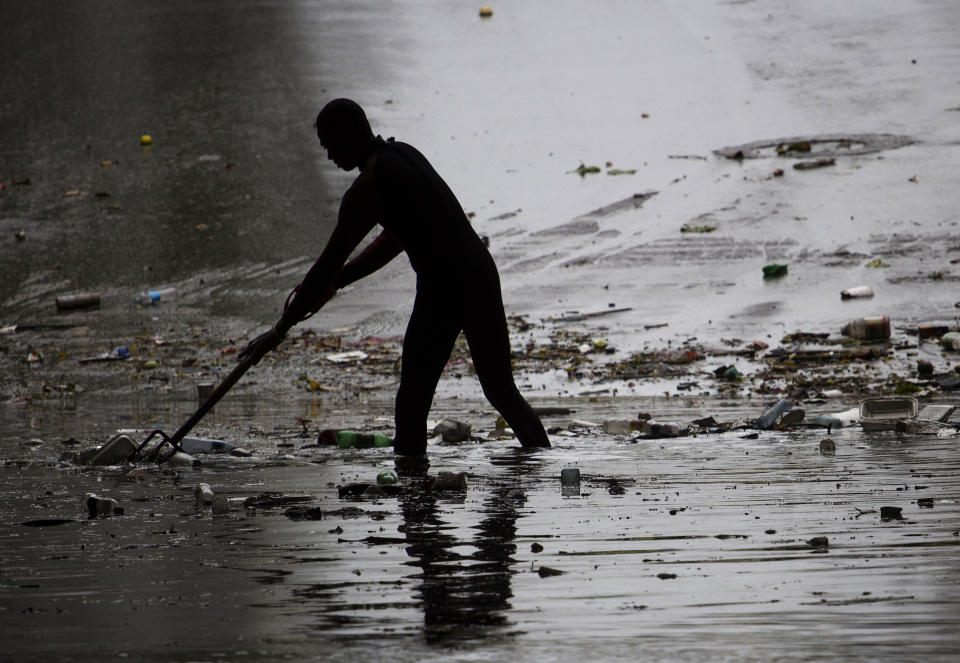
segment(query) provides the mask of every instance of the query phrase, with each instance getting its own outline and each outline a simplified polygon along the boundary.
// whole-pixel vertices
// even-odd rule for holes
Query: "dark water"
[[[19,303],[25,288],[71,291],[122,286],[155,286],[211,269],[272,262],[318,253],[336,212],[318,167],[323,159],[311,122],[325,98],[309,49],[324,15],[318,12],[313,23],[301,21],[297,10],[283,2],[58,2],[28,3],[0,2],[0,100],[0,211],[0,229],[4,237],[0,270],[0,301]],[[144,133],[154,140],[149,148],[139,144]],[[26,235],[22,242],[11,241],[19,229]]]

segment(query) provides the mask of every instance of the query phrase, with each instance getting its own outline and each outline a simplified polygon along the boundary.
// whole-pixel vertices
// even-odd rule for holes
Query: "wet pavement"
[[[88,660],[92,655],[162,661],[383,659],[500,660],[511,658],[633,660],[953,660],[957,653],[958,438],[835,429],[835,455],[820,454],[824,429],[706,433],[670,440],[630,440],[590,427],[566,437],[572,419],[634,418],[640,410],[664,421],[749,421],[782,396],[797,391],[808,418],[854,408],[862,397],[907,392],[926,402],[955,403],[958,355],[917,334],[921,324],[956,326],[958,44],[959,14],[951,2],[804,3],[797,6],[763,0],[675,5],[561,2],[495,6],[492,18],[449,3],[300,2],[26,3],[0,0],[0,474],[0,630],[5,660]],[[390,431],[399,342],[413,297],[413,279],[403,259],[341,294],[243,379],[196,431],[252,449],[253,458],[206,457],[199,468],[80,466],[70,457],[127,429],[138,440],[157,425],[172,431],[196,409],[198,384],[220,381],[235,364],[236,349],[277,317],[283,301],[322,247],[349,177],[326,162],[311,126],[317,108],[336,95],[364,103],[376,131],[418,145],[443,174],[490,245],[501,271],[518,381],[535,406],[570,412],[543,416],[555,448],[524,456],[510,440],[432,447],[429,472],[467,472],[465,494],[427,493],[408,475],[400,497],[340,500],[338,486],[373,480],[395,462],[389,451],[336,452],[314,446],[320,428]],[[464,420],[487,433],[497,417],[482,398],[463,347],[456,348],[430,416]],[[840,336],[849,319],[881,315],[891,318],[891,339],[863,344]],[[292,520],[285,504],[244,506],[263,492],[304,499],[323,519]],[[118,500],[124,515],[89,519],[81,503],[89,491]],[[228,514],[195,507],[194,489],[202,481],[230,500]],[[57,295],[100,293],[99,307],[58,312]],[[136,304],[137,293],[165,285],[177,291],[155,307]],[[840,299],[841,289],[871,285],[873,298]],[[580,489],[560,486],[560,471],[580,468]],[[769,263],[788,265],[780,279],[762,277]],[[900,507],[902,519],[882,519],[882,507]],[[329,358],[360,351],[361,361]]]

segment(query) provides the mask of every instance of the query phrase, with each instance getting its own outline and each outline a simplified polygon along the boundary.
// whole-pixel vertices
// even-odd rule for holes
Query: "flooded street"
[[[542,660],[651,661],[954,661],[960,653],[960,435],[817,427],[815,417],[849,412],[868,397],[914,397],[922,404],[960,405],[960,354],[940,338],[958,326],[960,12],[951,0],[860,3],[747,1],[509,3],[481,19],[478,6],[443,2],[173,0],[159,3],[0,0],[0,634],[4,661]],[[413,273],[403,258],[343,291],[243,378],[194,431],[248,450],[247,456],[197,453],[200,466],[148,463],[90,466],[78,460],[122,431],[138,444],[154,428],[173,431],[198,408],[198,388],[222,381],[236,365],[236,351],[273,321],[332,231],[342,192],[354,178],[329,164],[311,125],[319,107],[334,97],[353,97],[366,108],[375,131],[421,148],[454,191],[499,265],[518,385],[541,415],[554,447],[524,455],[513,439],[494,439],[497,414],[482,397],[465,345],[457,345],[437,392],[430,419],[468,422],[474,439],[459,445],[430,444],[428,468],[397,465],[391,450],[318,447],[320,430],[345,429],[392,434],[400,343],[414,297]],[[605,432],[604,422],[643,418],[681,427],[679,438]],[[803,421],[760,431],[752,425],[768,407],[789,396]],[[857,339],[840,332],[852,320],[888,316],[889,336]],[[88,493],[116,501],[122,513],[89,517]],[[58,311],[57,296],[98,294],[97,306]],[[443,490],[440,473],[465,473],[466,490]],[[137,294],[162,287],[168,295],[154,306],[137,302]],[[212,506],[195,500],[200,483],[220,498]],[[869,297],[840,297],[854,286],[870,286]],[[398,483],[375,487],[385,470],[397,471]],[[581,480],[562,483],[561,473],[574,467]]]

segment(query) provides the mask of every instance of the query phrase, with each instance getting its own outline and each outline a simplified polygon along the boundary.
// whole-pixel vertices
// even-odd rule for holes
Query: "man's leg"
[[[522,446],[526,448],[551,446],[541,421],[517,388],[512,372],[508,330],[499,289],[497,286],[495,293],[490,293],[480,301],[473,300],[475,306],[464,329],[478,377],[486,397],[505,419],[513,430]]]
[[[426,453],[426,424],[436,387],[443,370],[448,361],[460,330],[457,322],[441,310],[442,302],[437,299],[418,293],[403,342],[400,384],[395,403],[395,452],[404,455],[421,455]]]

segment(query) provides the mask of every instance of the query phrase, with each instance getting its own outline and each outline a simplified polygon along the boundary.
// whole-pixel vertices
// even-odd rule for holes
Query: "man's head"
[[[373,133],[363,109],[354,101],[341,98],[328,103],[320,110],[315,123],[318,137],[328,153],[328,158],[346,172],[362,165],[369,153]]]

